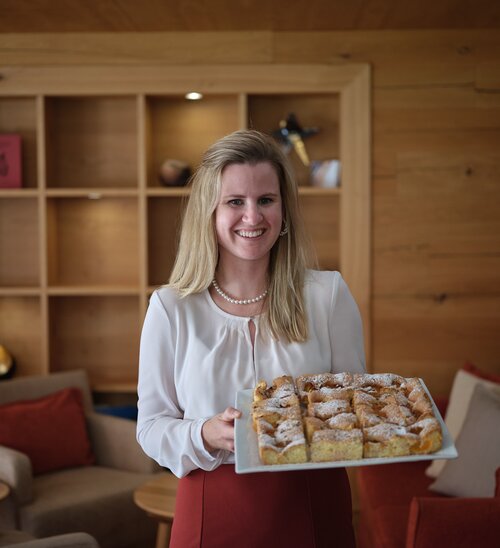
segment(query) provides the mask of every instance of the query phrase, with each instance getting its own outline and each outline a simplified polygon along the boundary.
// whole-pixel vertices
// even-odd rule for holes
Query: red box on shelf
[[[20,188],[22,184],[21,142],[21,136],[18,134],[0,134],[0,188]]]

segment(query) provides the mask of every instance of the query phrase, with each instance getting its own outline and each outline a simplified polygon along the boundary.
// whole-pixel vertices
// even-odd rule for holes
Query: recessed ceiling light
[[[186,93],[185,98],[189,100],[199,100],[203,98],[203,96],[201,93],[192,91],[193,92],[190,92]]]

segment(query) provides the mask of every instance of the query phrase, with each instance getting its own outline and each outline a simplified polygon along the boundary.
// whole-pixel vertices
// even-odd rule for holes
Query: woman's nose
[[[262,214],[259,207],[257,203],[247,203],[244,213],[243,220],[249,224],[254,225],[258,224],[262,219]]]

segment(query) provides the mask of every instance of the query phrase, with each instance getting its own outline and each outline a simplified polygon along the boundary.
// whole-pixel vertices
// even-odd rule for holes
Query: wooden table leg
[[[160,521],[158,525],[157,535],[156,542],[156,548],[168,548],[170,540],[171,528],[172,524],[168,522]]]

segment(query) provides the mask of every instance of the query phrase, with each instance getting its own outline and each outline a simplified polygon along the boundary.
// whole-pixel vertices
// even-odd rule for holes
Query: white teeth
[[[264,231],[261,228],[260,230],[250,231],[245,231],[241,230],[237,232],[239,235],[247,238],[252,238],[260,236]]]

